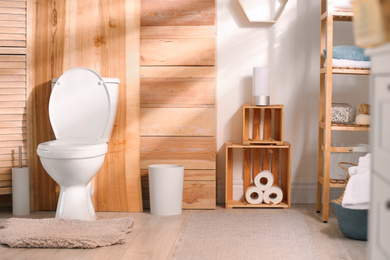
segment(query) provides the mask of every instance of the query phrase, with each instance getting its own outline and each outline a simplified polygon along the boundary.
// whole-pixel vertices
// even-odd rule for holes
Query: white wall
[[[217,0],[217,152],[218,202],[224,202],[225,164],[225,142],[230,141],[242,143],[242,104],[251,104],[252,98],[252,71],[253,67],[261,66],[270,67],[271,95],[271,104],[284,104],[284,139],[292,144],[292,202],[315,202],[317,157],[318,119],[320,43],[320,1],[290,0],[277,23],[272,25],[249,23],[237,0]],[[334,80],[336,86],[333,97],[333,102],[349,103],[356,107],[361,103],[368,103],[368,76],[349,76],[335,75]],[[353,44],[352,23],[338,22],[335,28],[335,44]],[[360,142],[367,143],[367,133],[339,133],[331,140],[338,142]],[[234,172],[234,183],[239,187],[242,183],[242,172]],[[233,196],[241,196],[239,189]]]

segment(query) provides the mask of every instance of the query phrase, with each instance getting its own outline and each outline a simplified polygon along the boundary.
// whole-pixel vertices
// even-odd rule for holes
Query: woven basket
[[[339,199],[332,200],[336,213],[340,230],[345,236],[352,239],[361,240],[367,240],[367,234],[368,214],[368,210],[361,210],[345,208],[341,206],[342,199],[344,195],[344,191]],[[345,162],[340,162],[339,166],[348,172],[348,169],[342,166],[341,164],[347,164],[356,166],[356,164],[349,163]],[[346,181],[348,181],[350,177],[348,173]]]

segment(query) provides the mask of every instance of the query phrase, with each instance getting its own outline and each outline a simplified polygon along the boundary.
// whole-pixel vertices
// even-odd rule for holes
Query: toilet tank
[[[120,79],[118,78],[106,78],[102,77],[107,87],[110,101],[110,114],[108,122],[104,133],[101,139],[107,142],[110,140],[114,125],[115,121],[117,108],[118,100],[119,87]],[[51,85],[52,91],[58,79],[59,78],[53,78],[51,84]]]

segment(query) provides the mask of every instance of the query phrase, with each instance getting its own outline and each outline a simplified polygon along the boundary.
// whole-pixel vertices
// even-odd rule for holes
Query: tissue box
[[[354,122],[355,118],[355,110],[351,105],[344,103],[333,103],[332,106],[332,113],[331,120],[333,123],[337,123],[350,124]]]

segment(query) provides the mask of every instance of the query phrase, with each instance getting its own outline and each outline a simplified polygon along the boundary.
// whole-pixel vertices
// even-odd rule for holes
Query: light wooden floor
[[[93,249],[14,249],[0,244],[0,259],[4,260],[8,259],[17,260],[31,259],[48,260],[53,259],[57,260],[86,259],[108,259],[112,260],[119,259],[170,259],[181,232],[187,220],[192,213],[201,212],[198,210],[183,210],[182,215],[166,217],[152,215],[148,212],[138,213],[98,212],[98,218],[118,218],[128,216],[135,218],[135,229],[128,236],[125,244]],[[366,259],[367,242],[351,240],[344,237],[338,228],[337,220],[335,216],[335,212],[331,209],[329,222],[325,224],[321,219],[321,215],[316,213],[314,204],[293,204],[289,210],[303,214],[312,237],[313,243],[321,259],[337,260],[338,259],[351,259],[355,260]],[[207,212],[226,212],[243,213],[247,212],[254,213],[257,211],[266,212],[268,211],[273,213],[287,211],[282,209],[234,209],[226,210],[222,206],[218,206],[216,210],[207,210]],[[28,216],[30,218],[46,218],[54,216],[54,212],[46,212],[40,211],[35,212]],[[0,214],[0,224],[6,218],[12,217],[11,213],[2,211]]]

